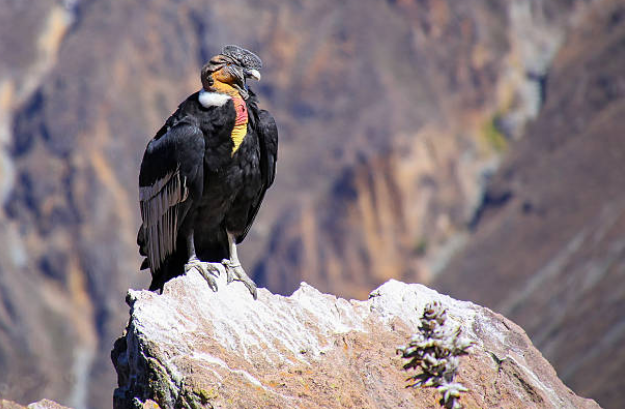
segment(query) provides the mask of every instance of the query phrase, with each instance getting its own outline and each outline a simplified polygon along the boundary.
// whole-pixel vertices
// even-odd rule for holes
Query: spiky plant
[[[462,409],[459,399],[461,393],[469,390],[455,380],[459,364],[459,356],[466,355],[473,342],[467,338],[462,336],[461,328],[446,325],[447,311],[438,301],[426,304],[418,332],[413,336],[408,345],[397,349],[408,362],[403,366],[404,370],[408,371],[413,369],[422,371],[406,379],[411,383],[406,387],[435,387],[442,395],[440,403],[445,409]]]

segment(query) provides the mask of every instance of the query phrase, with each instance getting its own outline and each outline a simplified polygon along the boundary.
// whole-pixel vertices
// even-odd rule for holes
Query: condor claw
[[[243,283],[248,289],[255,300],[257,299],[257,287],[255,283],[251,280],[239,262],[225,259],[221,263],[225,266],[227,279],[227,283],[229,284],[234,281],[239,281]]]
[[[199,272],[206,281],[208,285],[214,292],[218,292],[218,287],[216,278],[220,276],[222,273],[226,273],[226,268],[220,263],[216,263],[202,262],[196,258],[192,258],[185,266],[185,273],[187,273],[191,270],[194,269]]]

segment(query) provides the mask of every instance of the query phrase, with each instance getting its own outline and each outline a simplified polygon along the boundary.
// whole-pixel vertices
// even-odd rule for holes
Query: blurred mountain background
[[[278,177],[242,250],[243,261],[259,285],[287,295],[302,281],[338,295],[361,299],[390,277],[422,284],[490,307],[522,325],[565,383],[582,396],[594,398],[603,408],[624,408],[625,316],[625,0],[462,0],[361,0],[327,1],[232,0],[224,3],[190,0],[137,2],[129,0],[0,0],[0,397],[26,403],[46,397],[76,408],[109,409],[116,380],[108,353],[127,322],[126,289],[146,286],[149,273],[140,271],[135,239],[139,221],[137,179],[144,146],[180,101],[199,88],[199,67],[226,44],[238,44],[259,53],[264,62],[262,82],[252,85],[280,125]]]

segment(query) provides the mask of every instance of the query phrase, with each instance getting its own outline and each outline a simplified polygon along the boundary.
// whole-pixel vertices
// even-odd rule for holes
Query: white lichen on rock
[[[440,302],[435,301],[425,306],[419,330],[412,338],[409,344],[398,349],[402,353],[402,357],[410,361],[404,365],[404,370],[419,369],[423,371],[407,379],[412,382],[408,387],[435,387],[441,393],[442,397],[440,401],[441,405],[447,409],[461,409],[463,405],[459,403],[460,393],[469,391],[463,385],[455,381],[456,376],[459,365],[459,356],[468,354],[468,349],[474,342],[463,336],[461,328],[446,324],[447,312]]]

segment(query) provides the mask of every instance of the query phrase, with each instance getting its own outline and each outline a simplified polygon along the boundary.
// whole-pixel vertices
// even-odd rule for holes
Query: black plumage
[[[188,97],[168,119],[148,145],[144,154],[139,178],[141,215],[143,222],[138,235],[139,252],[147,258],[141,267],[150,268],[152,275],[151,291],[161,289],[166,281],[185,272],[189,268],[197,267],[215,290],[216,282],[208,276],[206,267],[214,273],[225,271],[230,279],[243,281],[256,297],[256,288],[240,266],[236,253],[236,245],[245,239],[260,207],[266,191],[274,181],[276,168],[278,133],[275,121],[267,111],[259,109],[257,98],[245,83],[246,78],[259,78],[260,59],[246,50],[239,48],[239,55],[227,51],[213,58],[202,70],[203,90]],[[247,127],[247,131],[239,146],[235,148],[234,126]],[[247,108],[246,124],[240,124]]]

